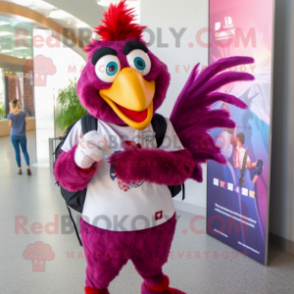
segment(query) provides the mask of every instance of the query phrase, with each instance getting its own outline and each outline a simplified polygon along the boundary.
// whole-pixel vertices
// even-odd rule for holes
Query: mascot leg
[[[80,224],[81,234],[85,255],[87,261],[85,294],[109,294],[108,287],[110,283],[119,273],[121,269],[127,262],[129,258],[128,254],[129,250],[128,246],[122,240],[122,236],[121,232],[116,232],[100,229],[87,223],[81,219]]]
[[[144,281],[141,288],[141,294],[154,294],[158,293],[163,294],[185,294],[184,292],[169,287],[169,278],[163,274],[162,269],[163,265],[167,262],[171,245],[176,227],[176,217],[175,215],[169,220],[163,224],[150,229],[139,231],[137,233],[136,243],[134,255],[131,256],[131,259],[134,264],[137,271],[143,277]]]

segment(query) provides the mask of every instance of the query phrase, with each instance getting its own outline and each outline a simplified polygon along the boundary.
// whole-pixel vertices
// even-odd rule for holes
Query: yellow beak
[[[110,88],[99,91],[100,96],[104,99],[119,117],[127,124],[135,129],[140,130],[145,129],[150,124],[153,114],[153,100],[155,92],[155,81],[146,81],[142,75],[137,70],[130,68],[123,68],[119,73]]]

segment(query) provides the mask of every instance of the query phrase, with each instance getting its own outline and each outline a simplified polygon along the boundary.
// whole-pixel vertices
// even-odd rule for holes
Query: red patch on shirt
[[[156,221],[162,219],[163,215],[163,211],[158,211],[160,212],[156,212],[155,215],[155,219]]]

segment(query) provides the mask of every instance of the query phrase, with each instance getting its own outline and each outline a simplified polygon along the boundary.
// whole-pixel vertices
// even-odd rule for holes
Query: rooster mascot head
[[[88,110],[90,114],[101,120],[122,125],[127,125],[139,130],[145,129],[150,123],[154,113],[161,105],[165,97],[170,80],[170,76],[166,65],[162,62],[147,48],[147,44],[143,41],[142,36],[143,31],[146,27],[134,23],[134,15],[132,9],[127,8],[125,1],[121,1],[116,5],[110,5],[108,10],[104,15],[103,24],[98,26],[94,31],[100,36],[101,40],[94,40],[86,47],[85,51],[89,53],[87,63],[83,71],[80,79],[78,83],[77,91],[83,106]]]

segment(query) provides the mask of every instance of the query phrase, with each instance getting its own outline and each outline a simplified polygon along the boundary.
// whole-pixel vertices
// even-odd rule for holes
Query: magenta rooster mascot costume
[[[202,172],[200,164],[210,160],[225,163],[225,159],[207,131],[216,127],[234,128],[235,123],[229,119],[229,113],[225,110],[211,110],[210,106],[219,100],[243,108],[247,107],[243,102],[231,95],[215,92],[218,88],[230,82],[252,80],[253,76],[247,73],[227,72],[219,73],[234,66],[252,63],[254,59],[246,57],[236,57],[219,60],[200,73],[196,65],[175,104],[170,119],[165,118],[166,126],[165,136],[159,148],[156,142],[156,136],[151,123],[156,111],[164,101],[170,81],[170,76],[166,65],[151,52],[142,38],[144,27],[134,23],[133,11],[123,1],[116,5],[111,5],[104,15],[103,25],[99,25],[95,30],[102,40],[94,40],[87,46],[88,60],[78,83],[77,90],[81,103],[91,115],[98,119],[97,130],[83,134],[80,120],[74,125],[64,143],[61,154],[56,163],[54,172],[58,182],[69,191],[75,191],[87,188],[87,192],[80,225],[81,235],[87,261],[85,294],[107,294],[110,282],[116,277],[128,260],[132,261],[137,271],[144,280],[141,289],[142,294],[181,294],[185,292],[169,287],[169,277],[163,274],[162,267],[167,261],[176,225],[175,211],[170,191],[167,186],[180,185],[190,178],[202,182]]]

